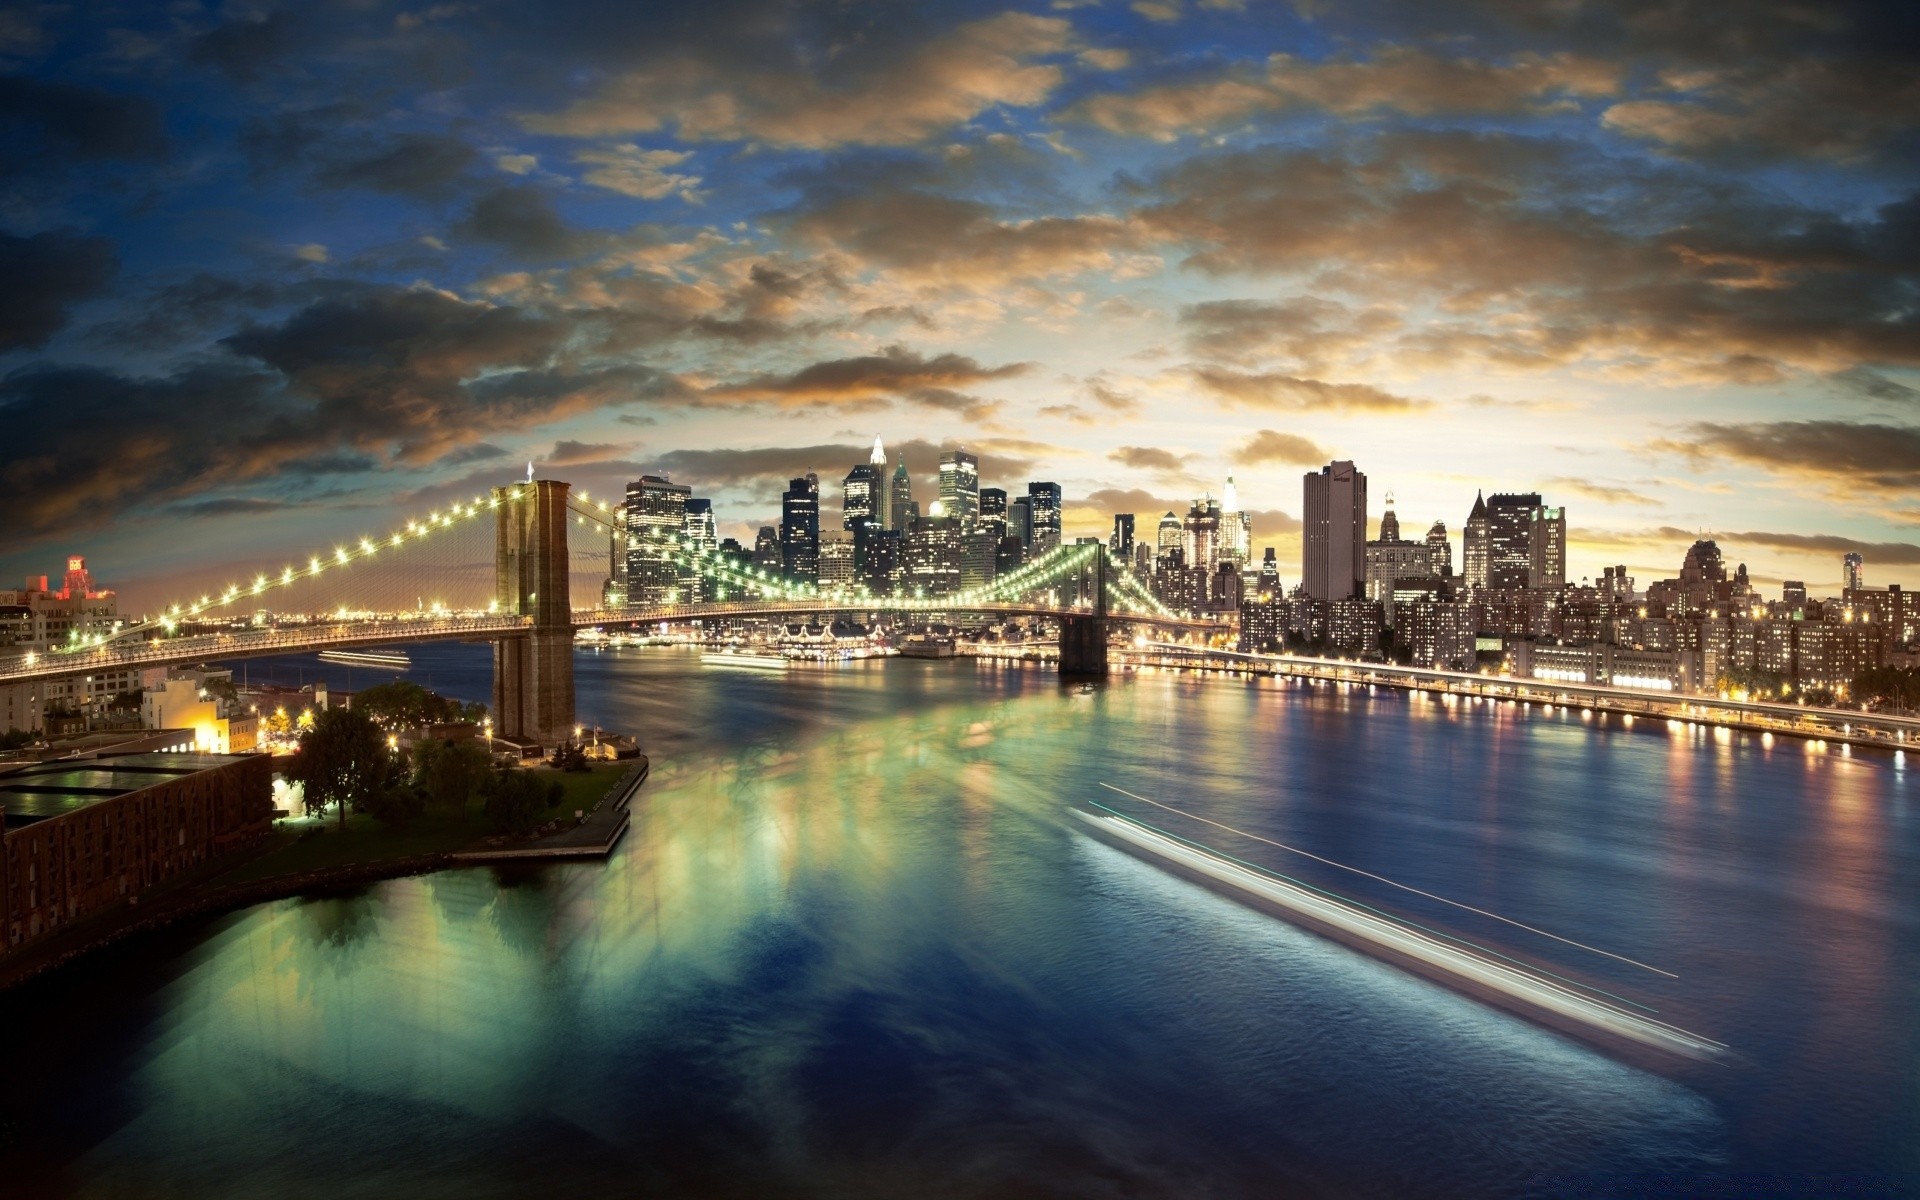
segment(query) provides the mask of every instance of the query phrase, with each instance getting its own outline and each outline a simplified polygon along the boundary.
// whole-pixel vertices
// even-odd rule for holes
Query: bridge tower
[[[503,736],[538,742],[549,747],[572,735],[575,718],[573,670],[573,637],[568,544],[568,482],[537,480],[493,489],[496,506],[496,601],[501,612],[533,618],[528,633],[494,643],[493,707],[496,731]]]
[[[1059,672],[1062,677],[1104,677],[1108,675],[1108,640],[1109,624],[1106,585],[1106,547],[1097,546],[1091,567],[1094,601],[1091,612],[1085,615],[1061,618],[1059,635]]]

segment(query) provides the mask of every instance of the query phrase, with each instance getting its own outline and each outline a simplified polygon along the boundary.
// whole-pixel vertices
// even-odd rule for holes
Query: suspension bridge
[[[219,590],[167,604],[153,616],[110,632],[79,636],[55,649],[0,658],[0,684],[261,656],[451,640],[492,644],[495,730],[506,737],[551,743],[574,728],[573,641],[578,629],[729,620],[852,617],[913,621],[970,616],[1040,618],[1057,624],[1062,674],[1104,676],[1110,630],[1117,622],[1189,631],[1205,624],[1168,609],[1124,567],[1109,564],[1104,546],[1093,543],[1060,546],[989,582],[936,596],[876,593],[857,583],[820,586],[739,562],[678,530],[641,531],[638,543],[619,524],[615,506],[575,494],[564,480],[527,480],[431,512],[387,533],[335,544],[302,559],[243,572]],[[684,601],[604,607],[599,603],[620,556],[637,543],[686,583]],[[575,594],[594,599],[576,608]]]

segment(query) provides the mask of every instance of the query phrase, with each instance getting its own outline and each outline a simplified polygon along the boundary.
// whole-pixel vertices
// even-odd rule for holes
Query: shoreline
[[[634,766],[620,776],[580,824],[517,845],[469,846],[451,850],[332,865],[217,887],[218,880],[287,847],[270,847],[257,854],[238,854],[217,873],[160,892],[146,906],[127,902],[95,914],[72,933],[71,945],[61,942],[61,934],[0,960],[0,993],[13,990],[102,949],[196,918],[221,915],[273,901],[461,868],[523,864],[538,866],[608,858],[630,826],[629,804],[650,776],[650,759],[642,754]],[[569,838],[597,825],[592,836]]]

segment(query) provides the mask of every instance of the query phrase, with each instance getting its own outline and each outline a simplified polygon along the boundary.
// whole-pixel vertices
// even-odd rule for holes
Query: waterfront
[[[1914,782],[1883,755],[1618,727],[1516,705],[1444,704],[1416,693],[1156,674],[1117,680],[1091,696],[1060,690],[1050,672],[963,662],[875,662],[762,674],[704,669],[688,650],[628,650],[578,658],[581,719],[639,732],[656,768],[626,841],[608,866],[464,871],[379,885],[352,896],[271,904],[114,951],[0,1001],[11,1037],[0,1166],[95,1194],[488,1196],[570,1185],[730,1194],[1447,1194],[1878,1191],[1897,1195],[1919,1175],[1920,936]],[[1734,1048],[1734,1060],[1648,1073],[1302,933],[1081,835],[1064,813],[1105,782],[1672,970],[1670,981],[1243,844],[1233,852],[1608,988]],[[416,677],[461,697],[485,698],[485,650],[439,645],[415,650]]]

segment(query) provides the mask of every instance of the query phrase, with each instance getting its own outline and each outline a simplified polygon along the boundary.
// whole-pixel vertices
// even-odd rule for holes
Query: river
[[[1355,688],[1163,674],[1121,677],[1086,695],[1033,668],[899,660],[774,672],[706,668],[687,650],[636,649],[579,654],[581,718],[637,732],[656,765],[619,852],[605,865],[449,872],[177,926],[0,997],[0,1176],[52,1195],[472,1197],[584,1194],[780,1196],[1364,1196],[1916,1194],[1920,1187],[1920,824],[1914,775],[1882,755],[1737,734]],[[1733,1048],[1724,1062],[1628,1063],[1315,937],[1084,835],[1065,810],[1091,800],[1622,997]],[[1672,973],[1676,979],[1438,903],[1102,789],[1101,782]],[[483,649],[416,647],[414,676],[449,694],[485,698]]]

